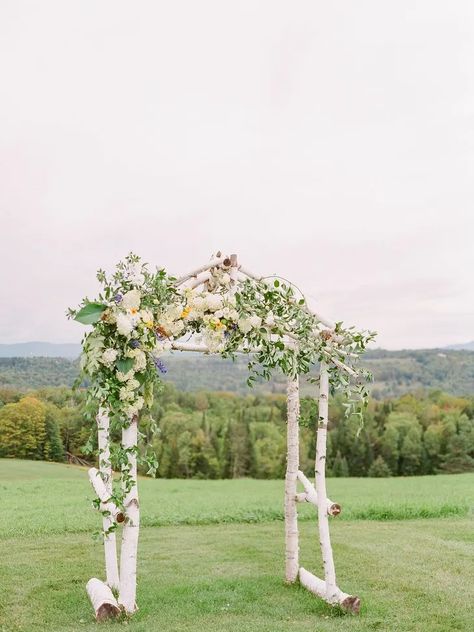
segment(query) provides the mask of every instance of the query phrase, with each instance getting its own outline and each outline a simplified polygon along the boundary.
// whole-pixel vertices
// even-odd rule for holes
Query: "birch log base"
[[[86,585],[86,590],[95,612],[96,618],[98,622],[117,617],[121,611],[119,606],[109,586],[103,582],[96,578],[91,578]]]
[[[338,588],[333,592],[333,596],[331,601],[328,600],[326,582],[311,573],[302,567],[299,570],[299,575],[300,583],[311,592],[319,597],[320,597],[332,605],[338,605],[345,610],[354,614],[359,614],[361,602],[359,597],[350,595],[342,591]]]

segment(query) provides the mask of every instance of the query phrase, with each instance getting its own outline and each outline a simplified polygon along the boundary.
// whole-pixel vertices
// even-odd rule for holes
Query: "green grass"
[[[474,616],[474,522],[469,511],[474,502],[474,474],[387,480],[330,479],[330,496],[343,504],[344,515],[332,521],[332,535],[340,587],[361,597],[363,605],[360,617],[343,616],[298,586],[286,587],[282,579],[284,543],[281,506],[283,487],[282,481],[168,481],[143,479],[140,483],[144,527],[140,535],[139,610],[131,621],[96,625],[83,587],[91,576],[103,577],[102,547],[89,536],[99,525],[99,516],[88,507],[87,498],[92,498],[84,469],[53,464],[0,460],[0,495],[3,509],[0,515],[0,631],[5,632],[24,630],[60,632],[128,629],[134,632],[215,632],[344,631],[423,632],[472,631]],[[316,524],[311,506],[301,507],[301,563],[310,570],[321,573]]]
[[[85,469],[61,464],[0,459],[0,491],[3,506],[0,515],[0,539],[20,535],[90,532],[98,528],[98,517],[91,505],[93,495]],[[156,480],[145,478],[140,480],[142,526],[154,526],[268,522],[283,519],[283,482],[246,479],[209,481],[195,480]],[[468,474],[386,479],[328,479],[329,497],[343,505],[343,512],[337,520],[387,520],[470,515],[474,504],[474,473]],[[316,513],[311,505],[304,504],[299,507],[300,518],[304,520],[313,519]]]

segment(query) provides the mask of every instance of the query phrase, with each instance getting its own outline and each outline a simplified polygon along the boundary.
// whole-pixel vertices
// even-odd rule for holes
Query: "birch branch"
[[[101,509],[109,512],[116,523],[123,523],[125,519],[125,515],[123,513],[110,499],[111,495],[102,479],[100,472],[95,468],[89,468],[88,473],[89,479],[94,490],[101,503]]]
[[[201,273],[206,271],[221,264],[227,257],[222,256],[211,259],[211,261],[188,273],[177,279],[174,286],[179,286],[189,279],[195,277]]]
[[[312,504],[317,507],[318,505],[318,497],[314,486],[307,478],[302,471],[299,470],[297,474],[298,479],[302,484],[305,490],[304,494],[297,494],[296,497],[298,502],[307,502]],[[328,498],[327,499],[327,513],[332,516],[338,516],[341,512],[341,506]]]

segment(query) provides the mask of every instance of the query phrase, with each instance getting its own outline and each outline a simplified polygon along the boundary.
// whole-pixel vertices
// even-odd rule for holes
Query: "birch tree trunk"
[[[110,458],[110,444],[109,429],[110,423],[108,413],[104,408],[100,408],[96,419],[98,428],[99,467],[99,471],[109,498],[112,494],[112,470]],[[119,590],[119,575],[117,558],[116,539],[115,532],[108,533],[108,531],[115,521],[113,515],[103,517],[103,530],[106,535],[104,537],[104,547],[106,574],[106,583],[112,589]],[[102,502],[101,509],[107,509]]]
[[[326,362],[321,362],[320,373],[319,408],[319,414],[317,432],[315,471],[315,486],[317,494],[318,524],[322,557],[323,561],[326,593],[326,598],[329,603],[337,602],[337,588],[334,562],[330,538],[327,505],[326,476],[325,478],[328,413],[329,380]]]
[[[297,477],[299,466],[299,427],[298,423],[299,411],[299,377],[294,380],[288,380],[287,389],[287,464],[285,482],[285,537],[286,551],[285,580],[290,583],[295,582],[298,576],[299,558],[298,528],[296,499],[297,487]]]
[[[139,530],[139,509],[137,479],[137,457],[138,417],[134,416],[127,427],[122,430],[122,446],[127,452],[126,478],[129,478],[131,485],[129,490],[126,494],[124,501],[125,514],[126,518],[123,528],[120,564],[120,582],[119,603],[127,613],[131,614],[137,610],[136,600],[137,555]]]

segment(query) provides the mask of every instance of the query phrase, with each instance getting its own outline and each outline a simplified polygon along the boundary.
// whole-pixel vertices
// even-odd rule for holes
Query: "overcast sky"
[[[441,346],[474,339],[474,2],[429,0],[306,2],[215,1],[81,2],[0,0],[0,342],[79,341],[84,328],[65,319],[65,308],[96,292],[95,269],[110,268],[131,250],[177,274],[204,263],[216,249],[237,253],[244,266],[263,274],[278,273],[296,282],[327,317],[379,331],[378,345],[389,348]]]

